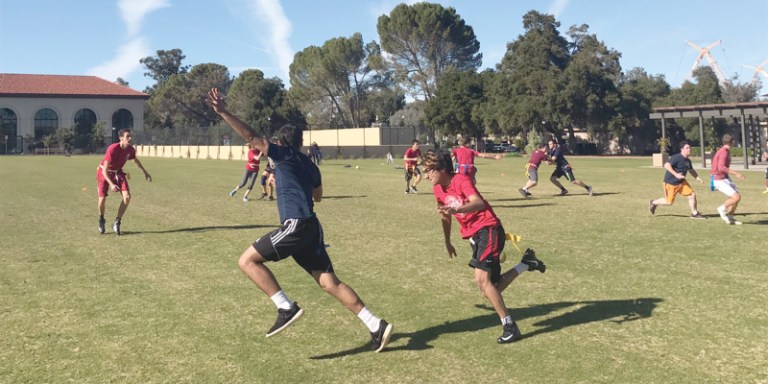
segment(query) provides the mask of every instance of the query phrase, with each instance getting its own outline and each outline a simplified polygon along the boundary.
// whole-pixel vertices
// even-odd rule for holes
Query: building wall
[[[40,109],[49,108],[55,111],[59,118],[59,128],[66,127],[73,127],[75,123],[75,113],[79,110],[85,108],[92,110],[96,114],[97,123],[104,122],[104,137],[111,137],[112,115],[120,109],[125,109],[131,112],[133,116],[133,131],[144,133],[144,99],[98,98],[66,98],[0,97],[0,108],[8,108],[16,113],[17,121],[17,136],[25,137],[34,134],[34,116]]]

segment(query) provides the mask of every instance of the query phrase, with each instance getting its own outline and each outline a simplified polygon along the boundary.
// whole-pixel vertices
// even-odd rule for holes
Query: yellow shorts
[[[675,200],[677,193],[685,197],[689,196],[693,194],[693,190],[685,179],[681,184],[675,185],[664,183],[664,189],[665,199],[669,204],[673,204]]]

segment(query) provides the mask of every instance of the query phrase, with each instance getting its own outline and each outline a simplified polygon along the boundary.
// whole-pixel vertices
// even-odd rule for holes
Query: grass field
[[[747,181],[736,181],[744,196],[739,216],[745,225],[728,227],[714,212],[725,196],[694,182],[701,211],[709,220],[691,220],[685,199],[649,215],[646,201],[661,196],[662,170],[650,168],[650,159],[571,158],[577,176],[596,188],[592,199],[577,187],[568,196],[555,197],[556,189],[546,180],[524,201],[515,190],[524,184],[522,157],[479,161],[478,187],[509,231],[520,235],[548,266],[547,273],[525,273],[504,293],[505,300],[526,338],[511,345],[496,345],[501,329],[499,320],[475,286],[467,264],[471,246],[460,238],[454,221],[454,242],[460,257],[448,259],[428,182],[422,182],[419,195],[405,195],[402,173],[378,160],[327,161],[321,168],[326,199],[316,207],[338,276],[357,290],[370,309],[396,326],[390,346],[379,354],[369,352],[369,334],[358,319],[314,285],[314,281],[290,260],[269,265],[290,297],[306,309],[303,319],[276,337],[263,337],[275,318],[275,306],[237,269],[237,257],[253,240],[274,228],[279,222],[275,202],[242,200],[226,195],[241,178],[243,162],[144,158],[143,162],[155,181],[147,183],[131,163],[133,201],[121,225],[125,236],[97,233],[95,169],[101,157],[0,157],[0,383],[546,383],[768,383],[768,253],[766,247],[768,196],[763,194],[763,172],[747,172]],[[107,201],[108,224],[116,212],[118,200],[114,194]],[[508,268],[520,257],[515,249],[507,245]]]

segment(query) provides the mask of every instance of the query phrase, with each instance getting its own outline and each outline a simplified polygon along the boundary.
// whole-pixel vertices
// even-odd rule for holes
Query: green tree
[[[232,112],[239,116],[247,123],[256,129],[260,130],[270,137],[278,127],[288,123],[303,127],[306,123],[301,112],[288,101],[287,93],[281,80],[276,78],[265,79],[262,70],[250,69],[240,73],[233,82],[227,95],[227,102]]]
[[[569,143],[573,147],[575,143],[574,127],[578,127],[587,130],[592,138],[599,136],[607,136],[609,123],[615,116],[620,103],[620,98],[617,86],[621,76],[620,55],[617,51],[608,48],[593,34],[588,34],[588,25],[582,25],[578,27],[571,27],[568,34],[571,39],[571,59],[564,72],[564,86],[561,95],[567,106],[567,120],[564,126],[568,134]]]
[[[560,25],[553,16],[540,13],[536,11],[530,11],[522,17],[525,33],[507,45],[507,51],[498,67],[494,82],[489,87],[488,99],[490,104],[485,115],[486,125],[497,127],[511,136],[533,129],[537,130],[544,129],[559,137],[561,133],[561,127],[569,122],[567,104],[560,93],[564,87],[564,72],[570,61],[567,40],[560,35],[557,29]]]
[[[115,81],[115,83],[123,86],[128,87],[129,85],[128,81],[127,81],[121,77],[118,77]]]
[[[381,51],[379,45],[373,41],[365,45],[361,34],[356,33],[350,38],[341,37],[328,40],[321,47],[311,46],[296,54],[293,62],[290,67],[291,99],[297,103],[302,111],[310,117],[310,123],[316,126],[349,127],[367,126],[380,110],[372,103],[385,101],[385,105],[396,104],[401,95],[392,91],[394,87],[391,77],[382,65]]]
[[[666,81],[663,75],[650,76],[641,68],[634,68],[622,76],[618,88],[621,98],[616,115],[609,124],[609,128],[614,137],[618,140],[619,150],[631,153],[645,154],[655,151],[654,144],[660,136],[660,122],[648,118],[654,106],[670,94],[670,86]]]
[[[144,65],[147,70],[144,75],[155,80],[158,85],[167,81],[174,75],[186,73],[190,66],[183,66],[182,61],[186,58],[181,49],[176,48],[169,50],[156,50],[156,56],[150,56],[140,59],[140,63]]]
[[[732,78],[727,80],[721,86],[723,100],[727,103],[738,103],[756,101],[759,95],[759,92],[762,86],[759,78],[748,83],[742,83],[738,81],[738,75],[736,75]]]
[[[693,71],[693,81],[686,80],[679,88],[673,89],[669,96],[661,100],[658,106],[681,106],[707,104],[718,104],[724,102],[721,89],[715,72],[709,66],[702,66]],[[668,124],[669,138],[671,147],[675,148],[680,140],[698,141],[702,139],[699,132],[699,122],[697,118],[678,118]],[[715,140],[725,132],[725,123],[721,118],[704,125],[705,142]]]
[[[481,106],[485,101],[483,78],[478,74],[472,71],[463,72],[446,72],[439,81],[435,96],[428,101],[425,112],[428,124],[444,135],[453,135],[460,134],[464,137],[472,137],[481,140],[485,133],[482,117],[480,113]]]
[[[439,4],[421,2],[412,5],[402,4],[395,7],[389,15],[383,15],[378,18],[377,29],[383,50],[389,54],[389,63],[395,69],[398,82],[416,99],[428,100],[435,94],[437,81],[445,71],[457,71],[476,70],[482,62],[482,54],[478,53],[480,46],[472,28],[459,16],[454,8],[445,8]]]

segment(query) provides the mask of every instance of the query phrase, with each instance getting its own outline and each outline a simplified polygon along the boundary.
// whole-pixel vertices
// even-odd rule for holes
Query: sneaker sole
[[[385,330],[383,335],[381,344],[378,349],[377,349],[373,352],[377,353],[384,349],[389,342],[393,329],[394,328],[392,324],[388,324]]]
[[[299,310],[286,324],[270,333],[266,334],[267,339],[268,338],[277,334],[285,329],[296,321],[300,318],[301,318],[304,312],[304,309],[299,309]]]

